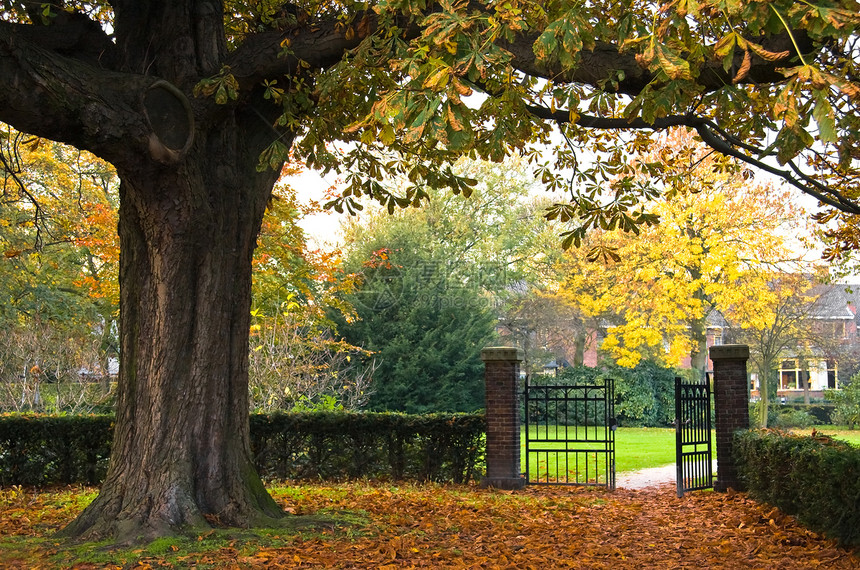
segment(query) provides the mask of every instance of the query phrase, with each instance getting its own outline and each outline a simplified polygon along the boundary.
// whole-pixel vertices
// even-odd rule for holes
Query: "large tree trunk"
[[[706,331],[705,319],[690,319],[690,334],[692,339],[695,344],[695,348],[691,351],[690,360],[691,369],[699,373],[699,378],[704,378],[707,370],[708,358],[708,352]]]
[[[89,539],[110,537],[120,543],[147,540],[184,528],[211,525],[248,526],[279,518],[283,513],[267,493],[253,467],[249,442],[248,403],[248,343],[252,254],[262,218],[277,172],[255,172],[261,147],[241,128],[242,120],[197,131],[194,147],[180,167],[150,167],[134,172],[122,172],[120,217],[121,349],[116,428],[107,476],[98,497],[62,534]]]
[[[768,420],[772,382],[774,364],[771,359],[764,359],[761,368],[759,368],[759,391],[760,395],[759,414],[759,428],[768,428]]]

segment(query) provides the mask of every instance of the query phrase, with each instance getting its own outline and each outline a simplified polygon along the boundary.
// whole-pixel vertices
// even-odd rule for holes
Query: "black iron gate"
[[[681,378],[675,377],[675,391],[676,413],[675,417],[676,433],[676,484],[678,497],[682,497],[685,492],[713,488],[711,433],[710,377],[706,373],[704,382],[686,382]]]
[[[554,377],[542,377],[533,382],[526,378],[525,395],[525,459],[528,484],[588,485],[615,488],[615,448],[614,379],[604,379],[585,384],[542,383],[543,379],[556,382]]]

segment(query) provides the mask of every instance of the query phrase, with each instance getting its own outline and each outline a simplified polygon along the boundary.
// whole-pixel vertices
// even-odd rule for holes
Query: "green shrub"
[[[850,429],[854,429],[855,425],[860,424],[860,374],[856,374],[851,378],[850,382],[838,390],[827,390],[824,396],[835,404],[835,409],[833,415],[833,422],[842,425],[847,425]]]
[[[761,406],[764,404],[760,401],[752,402],[749,405],[749,417],[751,426],[762,427],[759,422]],[[772,426],[775,424],[779,409],[779,404],[777,403],[770,402],[768,406],[768,414],[767,425]]]
[[[815,419],[815,424],[820,425],[829,425],[833,423],[833,415],[836,407],[832,404],[826,403],[814,403],[812,404],[804,404],[792,406],[793,408],[803,410],[805,411]]]
[[[799,436],[773,430],[749,430],[736,432],[734,440],[735,458],[738,464],[739,473],[751,496],[758,500],[778,507],[812,529],[821,532],[849,546],[860,546],[860,477],[860,449],[825,436]]]
[[[597,378],[609,377],[615,379],[615,413],[619,425],[630,427],[664,427],[671,424],[675,414],[674,395],[674,385],[675,371],[658,365],[651,361],[642,361],[633,369],[612,365],[601,368],[594,368],[582,366],[564,369],[557,377],[558,383],[592,382]]]
[[[816,424],[816,418],[806,411],[801,409],[789,408],[778,410],[774,423],[774,427],[783,428],[805,428]]]
[[[330,479],[365,478],[415,479],[463,483],[478,476],[484,449],[485,420],[482,415],[448,414],[413,415],[334,412],[318,411],[267,415],[255,414],[250,417],[251,447],[258,473],[264,478],[293,479],[319,478]],[[98,484],[105,476],[110,450],[113,416],[56,416],[25,414],[0,415],[0,485]]]

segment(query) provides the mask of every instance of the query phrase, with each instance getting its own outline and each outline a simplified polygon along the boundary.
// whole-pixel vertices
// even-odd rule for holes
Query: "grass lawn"
[[[667,465],[675,462],[675,449],[676,437],[674,428],[619,428],[616,433],[616,471],[620,473]]]
[[[641,469],[664,466],[675,463],[675,430],[671,428],[619,428],[615,435],[616,459],[616,473],[636,471]],[[860,429],[850,430],[843,426],[816,426],[805,429],[790,430],[795,433],[810,435],[814,429],[817,433],[829,435],[837,439],[846,441],[854,445],[860,446]],[[589,461],[589,468],[592,473],[595,468],[602,478],[601,455],[596,458],[592,455]],[[525,470],[525,442],[523,441],[521,453],[522,469]],[[550,477],[554,476],[555,466],[549,465]],[[715,446],[715,439],[712,431],[712,446]],[[548,468],[543,462],[542,469]],[[714,456],[716,449],[712,449]]]
[[[622,473],[655,467],[661,467],[675,462],[675,428],[619,428],[615,433],[615,473]],[[860,446],[860,429],[849,430],[846,426],[814,426],[806,429],[792,429],[793,433],[811,435],[813,428],[817,433],[828,435],[847,442],[853,445]],[[525,443],[524,441],[521,454],[523,471],[525,471]],[[711,445],[715,447],[713,431],[711,437]],[[716,450],[712,449],[715,457]]]
[[[616,473],[635,471],[646,468],[665,466],[675,462],[675,430],[671,428],[619,428],[615,434],[616,460]],[[589,463],[590,474],[596,469],[600,477],[604,476],[601,461],[602,455],[596,456],[590,454]],[[555,466],[551,464],[547,467],[542,460],[541,468],[543,477],[547,468],[550,472],[550,478],[554,477]],[[524,440],[521,452],[522,464],[522,469],[525,470],[526,453]],[[603,446],[592,446],[603,450]],[[580,443],[580,448],[588,446]],[[534,470],[534,463],[530,469]]]
[[[850,430],[844,426],[815,426],[803,429],[792,429],[791,431],[794,433],[809,435],[815,430],[819,434],[829,435],[835,439],[842,440],[856,446],[860,446],[860,429]]]

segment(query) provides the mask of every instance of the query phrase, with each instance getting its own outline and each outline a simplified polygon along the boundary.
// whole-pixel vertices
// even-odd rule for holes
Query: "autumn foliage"
[[[677,499],[672,486],[640,490],[619,490],[613,493],[588,489],[530,487],[518,492],[503,492],[464,486],[355,484],[274,487],[271,494],[296,522],[327,514],[327,523],[307,526],[302,530],[271,530],[257,535],[216,531],[182,539],[178,538],[136,550],[111,552],[109,562],[87,563],[81,557],[93,558],[91,551],[69,549],[45,537],[68,521],[93,495],[84,488],[37,494],[11,487],[0,493],[0,539],[6,564],[12,567],[135,568],[338,568],[548,568],[612,569],[623,568],[757,568],[766,569],[857,568],[860,558],[801,525],[775,508],[754,502],[743,493],[693,493]]]

